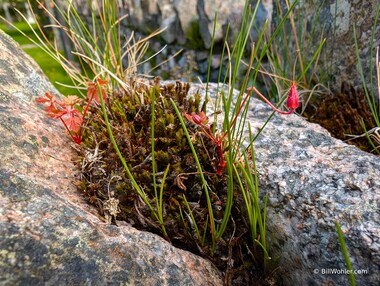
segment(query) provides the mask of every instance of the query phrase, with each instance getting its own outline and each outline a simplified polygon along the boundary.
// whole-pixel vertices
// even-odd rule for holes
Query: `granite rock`
[[[328,131],[318,125],[310,123],[296,115],[275,115],[263,130],[263,126],[265,122],[272,112],[271,108],[252,97],[247,119],[255,135],[260,129],[262,132],[254,143],[259,175],[260,191],[262,195],[268,194],[269,198],[267,210],[267,230],[272,258],[279,259],[279,272],[285,285],[349,285],[346,266],[337,236],[335,223],[340,222],[353,268],[356,274],[357,285],[378,285],[380,276],[380,157],[364,152],[353,146],[331,137]],[[193,94],[198,91],[204,94],[202,86],[194,84],[188,93]],[[215,97],[217,84],[209,84],[209,96]],[[211,108],[207,114],[212,113]]]

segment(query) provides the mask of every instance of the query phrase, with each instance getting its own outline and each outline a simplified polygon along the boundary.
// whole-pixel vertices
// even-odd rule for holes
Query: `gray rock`
[[[339,222],[343,230],[347,247],[356,276],[357,285],[378,285],[380,276],[380,158],[331,137],[327,131],[318,125],[310,123],[296,115],[287,116],[275,115],[255,142],[255,148],[261,193],[269,196],[267,212],[267,231],[271,246],[270,251],[273,258],[279,260],[279,269],[285,285],[348,285],[348,275],[336,274],[330,271],[344,272],[347,268],[345,264],[336,232],[335,222]],[[256,99],[252,99],[248,120],[255,135],[262,128],[264,123],[271,113],[271,109]],[[209,95],[215,95],[216,85],[211,83]],[[193,85],[189,93],[202,89],[200,85]]]
[[[376,56],[376,47],[380,45],[380,37],[379,20],[374,28],[378,0],[355,1],[344,0],[334,1],[311,1],[299,0],[295,8],[294,15],[299,37],[304,38],[301,42],[305,43],[302,53],[310,60],[324,37],[326,41],[319,58],[318,76],[333,89],[339,90],[343,82],[353,83],[356,87],[362,85],[357,66],[358,62],[355,48],[353,27],[356,27],[360,57],[366,83],[370,84],[370,71]],[[240,26],[245,0],[192,0],[188,1],[180,0],[127,0],[119,1],[120,15],[130,15],[121,23],[138,32],[148,34],[157,29],[167,27],[161,37],[169,44],[186,44],[187,47],[194,48],[194,40],[202,43],[205,48],[210,47],[214,16],[217,11],[215,38],[217,46],[225,36],[224,32],[229,22],[230,44],[234,43],[235,38]],[[278,9],[273,8],[278,4],[272,0],[261,0],[258,8],[253,29],[250,34],[250,39],[256,42],[258,33],[266,20],[271,24],[272,17],[279,20]],[[78,9],[85,15],[89,14],[87,0],[74,0]],[[202,39],[189,39],[192,37],[190,31],[199,33]],[[374,40],[372,52],[370,48],[372,29],[374,29]],[[295,56],[297,48],[293,45],[286,48],[290,51],[294,51]],[[249,0],[250,7],[255,7],[257,0]],[[280,1],[284,14],[287,9],[284,1]],[[376,72],[373,70],[372,79],[376,83]],[[286,21],[287,30],[291,31],[290,22]],[[267,35],[270,35],[271,25],[268,25]],[[291,45],[292,40],[288,40],[286,44]],[[199,31],[194,30],[198,24]],[[289,39],[293,37],[290,32]]]
[[[357,285],[376,285],[380,278],[380,180],[380,161],[379,157],[363,152],[338,140],[331,138],[327,131],[317,125],[308,123],[304,119],[294,116],[283,118],[277,116],[266,128],[255,145],[257,154],[258,166],[261,173],[260,179],[262,192],[269,194],[268,215],[268,232],[271,237],[274,256],[282,256],[281,265],[288,285],[310,285],[311,280],[317,285],[348,285],[348,275],[327,275],[326,271],[337,269],[347,269],[336,234],[335,222],[339,222],[342,227],[354,270],[365,270],[368,274],[356,275]],[[258,106],[251,111],[255,121],[251,124],[258,130],[269,113]]]
[[[353,84],[355,87],[363,85],[359,72],[354,37],[354,28],[356,29],[356,33],[358,45],[358,49],[365,80],[368,86],[371,80],[370,69],[373,69],[372,79],[374,83],[375,93],[377,89],[375,65],[376,49],[380,44],[380,28],[379,19],[376,19],[376,11],[379,4],[379,0],[352,1],[348,0],[328,1],[315,1],[299,0],[294,12],[296,25],[300,26],[305,25],[303,31],[305,39],[310,42],[305,46],[305,54],[309,51],[314,53],[322,39],[325,38],[326,42],[322,50],[319,62],[318,74],[328,82],[331,88],[336,90],[340,90],[342,83],[348,82]],[[371,37],[373,37],[373,46],[371,52]],[[290,50],[296,51],[296,47],[292,46]]]
[[[37,106],[35,99],[46,91],[54,89],[37,66],[13,41],[0,31],[0,187],[0,285],[170,285],[222,285],[219,272],[208,262],[188,252],[175,248],[159,237],[150,233],[139,231],[127,225],[118,227],[106,224],[97,217],[96,211],[85,202],[74,186],[76,166],[73,162],[73,147],[61,125],[45,116],[42,108]]]

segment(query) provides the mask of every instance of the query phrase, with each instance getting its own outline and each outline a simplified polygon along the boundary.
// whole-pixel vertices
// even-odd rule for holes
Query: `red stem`
[[[59,117],[64,126],[74,142],[78,144],[79,144],[72,134],[71,132],[62,118],[63,117]],[[81,137],[81,134],[78,135]]]
[[[230,126],[230,130],[233,127],[236,122],[237,118],[240,113],[242,109],[245,104],[245,103],[249,97],[252,90],[253,89],[248,89],[248,92],[246,96],[240,106],[238,111],[235,116],[235,117],[232,122]]]
[[[281,114],[286,115],[292,114],[294,111],[294,109],[292,109],[287,112],[280,110],[277,108],[263,95],[262,95],[254,86],[248,89],[249,93],[252,90],[259,96],[275,111]]]
[[[210,129],[209,126],[206,126],[202,124],[199,125],[206,137],[207,137],[213,142],[216,144],[218,144],[218,140],[216,140],[216,139],[212,134]]]
[[[87,103],[83,113],[83,119],[84,119],[89,107],[89,106],[93,99],[94,95],[94,93],[93,93]]]
[[[219,143],[218,141],[218,145],[217,143],[220,158],[220,162],[224,162],[225,161],[224,158],[223,150],[222,145],[222,141],[220,141]]]
[[[89,107],[94,97],[95,93],[93,92],[91,96],[86,105],[82,115],[82,124],[84,123],[84,120],[87,113]],[[78,134],[79,138],[83,137],[82,136],[82,125],[81,126],[80,130]],[[71,134],[71,132],[69,132],[70,134],[74,141],[75,141],[72,135]]]
[[[225,168],[225,162],[222,145],[223,139],[223,138],[219,140],[215,138],[212,134],[210,127],[206,125],[200,124],[199,125],[199,126],[202,130],[206,137],[207,137],[217,146],[219,155],[219,165],[217,169],[217,173],[220,175],[221,170]],[[218,168],[223,168],[221,169]]]

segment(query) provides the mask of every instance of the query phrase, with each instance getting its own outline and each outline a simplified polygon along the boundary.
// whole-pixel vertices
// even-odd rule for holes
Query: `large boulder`
[[[188,252],[177,249],[161,238],[153,234],[137,230],[127,225],[118,227],[104,223],[98,217],[95,210],[88,206],[74,185],[77,168],[73,161],[73,148],[62,126],[46,117],[43,111],[35,102],[36,97],[43,95],[45,91],[54,89],[36,64],[7,36],[0,31],[0,178],[0,285],[7,285],[191,285],[222,285],[220,274],[210,263]]]
[[[265,128],[255,145],[260,176],[261,190],[269,195],[267,229],[272,242],[272,255],[281,257],[280,268],[286,285],[348,285],[347,269],[338,239],[335,225],[336,221],[341,224],[358,285],[377,285],[380,278],[380,158],[362,151],[339,140],[333,139],[326,130],[315,124],[311,124],[294,115],[286,118],[276,116]],[[257,106],[252,110],[250,120],[253,127],[258,131],[270,113],[268,109]]]
[[[259,100],[252,99],[247,118],[255,136],[261,129],[262,131],[254,144],[259,175],[260,191],[262,195],[268,194],[267,219],[267,233],[272,257],[279,260],[278,271],[285,285],[348,285],[348,270],[343,257],[336,230],[335,223],[340,222],[358,285],[378,285],[380,278],[380,157],[366,153],[353,146],[331,137],[325,129],[318,125],[310,123],[297,115],[285,116],[276,114],[264,128],[264,124],[273,111]],[[215,96],[217,85],[209,84],[208,96]],[[189,93],[204,92],[201,85],[193,85]],[[211,108],[208,113],[213,113]]]

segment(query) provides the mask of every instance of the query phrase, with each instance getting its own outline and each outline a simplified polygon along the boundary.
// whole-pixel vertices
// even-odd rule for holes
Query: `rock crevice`
[[[123,285],[222,285],[221,275],[209,262],[188,252],[175,248],[161,238],[153,234],[137,230],[127,225],[118,227],[105,224],[98,218],[95,210],[88,206],[74,185],[76,167],[72,161],[73,155],[70,141],[63,127],[45,116],[43,111],[34,100],[49,90],[55,90],[34,62],[8,37],[0,31],[0,63],[7,63],[0,66],[0,135],[0,186],[0,280],[0,285]]]

